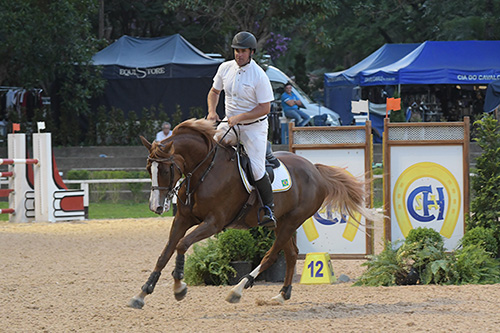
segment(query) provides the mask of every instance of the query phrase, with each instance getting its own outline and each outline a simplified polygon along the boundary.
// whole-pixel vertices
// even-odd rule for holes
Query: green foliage
[[[255,255],[253,261],[254,266],[258,266],[265,255],[270,249],[274,243],[275,237],[274,231],[268,228],[264,227],[256,227],[254,228],[250,228],[249,231],[252,236],[254,240],[255,246]]]
[[[407,236],[405,240],[405,244],[410,245],[414,244],[421,248],[425,247],[427,245],[432,245],[438,248],[443,248],[444,243],[441,235],[435,230],[431,228],[426,228],[420,227],[415,229],[411,229]]]
[[[227,258],[231,261],[248,261],[252,260],[255,255],[255,244],[254,240],[252,236],[248,230],[234,229],[229,229],[218,235],[218,250],[223,257]]]
[[[191,107],[190,110],[189,114],[189,118],[193,118],[200,119],[204,118],[206,115],[206,111],[201,107]]]
[[[390,286],[395,285],[396,273],[402,270],[400,257],[398,255],[397,250],[395,250],[390,242],[386,242],[384,246],[384,250],[378,255],[369,256],[369,260],[361,265],[367,267],[367,269],[354,285],[357,286]]]
[[[478,226],[467,231],[461,240],[461,244],[464,248],[471,245],[477,245],[481,247],[488,252],[494,257],[498,250],[498,242],[494,234],[493,230]]]
[[[453,270],[454,274],[452,282],[454,284],[491,284],[500,282],[500,265],[497,259],[495,259],[478,244],[470,244],[455,252],[455,261],[453,264]]]
[[[490,115],[486,115],[482,118],[474,123],[477,133],[476,141],[483,151],[482,155],[476,159],[476,176],[472,178],[472,189],[474,198],[471,203],[471,209],[472,213],[468,225],[472,228],[479,226],[492,230],[497,242],[500,243],[500,210],[497,208],[500,207],[500,127],[497,120]],[[498,248],[493,254],[499,255]]]
[[[389,242],[386,243],[384,249],[379,255],[371,256],[369,261],[362,265],[368,268],[354,285],[359,286],[363,285],[372,286],[385,286],[411,284],[462,284],[469,283],[473,284],[494,283],[500,282],[500,269],[498,260],[492,258],[489,252],[479,245],[475,244],[468,245],[459,250],[449,253],[444,250],[442,237],[432,229],[425,230],[418,228],[411,230],[403,244],[398,249]]]
[[[172,116],[172,128],[178,125],[178,124],[182,122],[183,116],[182,111],[180,105],[177,105],[175,106],[176,110],[175,112]]]
[[[186,258],[185,274],[186,283],[193,285],[197,285],[205,283],[214,284],[227,284],[229,280],[235,276],[236,272],[230,265],[230,261],[253,261],[256,266],[264,255],[270,248],[274,240],[272,232],[266,228],[259,227],[248,230],[229,229],[217,235],[215,239],[209,239],[205,244],[195,244],[193,248],[194,252]]]
[[[190,285],[200,285],[205,283],[214,285],[227,284],[230,278],[235,275],[236,271],[229,265],[229,259],[221,255],[220,251],[218,251],[218,240],[210,238],[203,244],[195,244],[193,247],[193,253],[187,257],[185,265],[185,282]]]

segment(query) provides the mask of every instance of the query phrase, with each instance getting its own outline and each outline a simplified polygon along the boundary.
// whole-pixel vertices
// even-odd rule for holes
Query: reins
[[[169,191],[170,196],[176,195],[177,198],[180,203],[186,206],[190,205],[192,196],[194,193],[204,180],[206,176],[214,166],[217,152],[219,145],[215,144],[202,161],[190,172],[186,174],[184,180],[178,185],[174,187],[173,185],[174,179],[174,165],[179,171],[182,176],[183,172],[181,168],[180,168],[174,160],[174,156],[173,155],[167,158],[154,158],[148,157],[148,161],[152,162],[165,163],[170,162],[170,183],[169,187],[151,186],[151,190],[165,190]],[[212,155],[213,155],[210,163],[201,176],[199,180],[195,186],[191,190],[191,179],[193,175],[208,159]],[[178,192],[185,183],[186,189],[186,201],[184,201],[179,197]],[[227,134],[227,131],[224,136],[224,138]]]

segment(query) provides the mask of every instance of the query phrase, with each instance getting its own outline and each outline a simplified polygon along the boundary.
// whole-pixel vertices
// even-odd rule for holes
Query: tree
[[[0,85],[16,86],[28,89],[41,87],[46,95],[52,96],[54,84],[60,80],[57,85],[62,117],[60,124],[64,124],[68,120],[74,121],[75,117],[89,113],[88,100],[103,87],[103,81],[99,80],[94,67],[90,63],[91,56],[98,50],[99,42],[93,35],[91,18],[97,17],[97,2],[92,0],[58,0],[54,1],[44,0],[0,0],[0,67]]]
[[[214,33],[220,36],[218,48],[219,52],[229,57],[230,43],[233,35],[239,31],[248,31],[253,33],[258,41],[258,47],[261,48],[274,30],[292,33],[297,30],[315,32],[325,20],[333,16],[337,13],[336,1],[308,0],[257,0],[253,1],[239,0],[211,0],[207,1],[187,0],[172,0],[165,3],[166,12],[183,16],[186,20],[199,22],[200,34]],[[316,34],[316,39],[321,38],[322,34]]]

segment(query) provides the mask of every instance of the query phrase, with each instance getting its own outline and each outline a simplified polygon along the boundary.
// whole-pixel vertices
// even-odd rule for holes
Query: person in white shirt
[[[233,37],[232,46],[235,59],[221,64],[213,80],[213,85],[207,96],[208,112],[207,120],[220,121],[216,109],[221,91],[225,90],[225,117],[218,126],[217,141],[225,134],[224,140],[232,144],[236,144],[236,134],[232,130],[228,131],[230,127],[234,127],[249,157],[256,188],[260,195],[264,205],[265,213],[260,225],[276,227],[276,219],[274,215],[274,199],[271,184],[265,169],[265,161],[268,131],[267,115],[270,111],[270,102],[274,100],[273,90],[269,79],[261,67],[251,58],[257,47],[257,42],[255,36],[248,32],[240,32]]]
[[[171,126],[172,125],[168,122],[164,122],[162,125],[162,130],[157,133],[155,141],[160,142],[169,137],[172,135]]]

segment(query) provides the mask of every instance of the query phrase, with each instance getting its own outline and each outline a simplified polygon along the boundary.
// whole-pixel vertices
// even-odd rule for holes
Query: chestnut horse
[[[156,142],[150,143],[141,136],[142,142],[149,151],[147,169],[151,175],[152,183],[150,198],[150,210],[161,215],[169,207],[170,201],[174,195],[178,196],[177,204],[178,209],[173,222],[167,244],[158,259],[154,270],[142,288],[140,293],[131,299],[129,306],[136,308],[143,308],[145,296],[152,293],[163,269],[176,250],[177,252],[175,268],[172,273],[174,280],[174,294],[177,300],[182,300],[187,292],[186,284],[182,281],[184,274],[184,256],[190,246],[219,232],[226,228],[248,228],[257,226],[260,204],[255,190],[249,195],[240,177],[234,147],[216,142],[213,137],[215,133],[214,124],[208,121],[190,119],[178,125],[173,131],[171,136],[160,143]],[[364,207],[364,185],[342,169],[312,163],[306,159],[289,152],[277,152],[275,155],[288,169],[293,185],[288,191],[275,193],[275,213],[277,220],[274,243],[261,262],[259,266],[241,280],[231,291],[226,300],[230,302],[239,302],[243,289],[251,286],[255,278],[274,263],[280,250],[284,251],[286,263],[286,273],[283,287],[274,299],[282,303],[290,298],[292,279],[298,255],[295,234],[296,229],[323,206],[353,217],[355,212],[359,212],[370,220],[376,215],[371,210]],[[185,177],[180,186],[175,186],[182,176]],[[196,225],[196,227],[186,235],[187,231]]]

